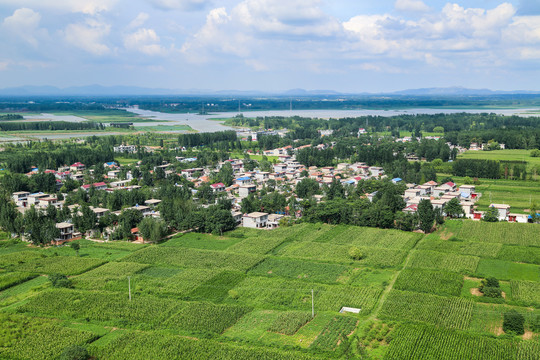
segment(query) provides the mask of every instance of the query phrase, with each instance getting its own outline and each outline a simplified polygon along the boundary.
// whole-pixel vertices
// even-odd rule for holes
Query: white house
[[[250,193],[252,193],[256,191],[256,186],[252,184],[248,184],[250,185],[241,185],[239,188],[239,196],[242,197],[248,197]]]
[[[255,212],[243,215],[242,219],[242,223],[244,227],[253,228],[266,228],[268,220],[268,213],[258,212]]]
[[[510,205],[502,204],[490,204],[490,207],[493,207],[497,209],[499,213],[498,217],[499,221],[502,221],[507,220],[508,216],[510,213]]]
[[[136,146],[134,145],[121,145],[113,147],[113,151],[119,153],[132,153],[136,152]]]

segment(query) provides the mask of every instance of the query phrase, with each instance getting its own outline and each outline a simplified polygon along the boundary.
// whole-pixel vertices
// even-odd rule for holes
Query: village
[[[161,165],[157,166],[150,172],[161,171],[165,178],[174,174],[182,177],[193,184],[191,189],[192,195],[196,202],[198,189],[202,184],[209,184],[216,198],[229,200],[232,205],[231,214],[237,226],[261,229],[273,229],[278,227],[282,218],[302,218],[302,210],[286,208],[276,213],[265,212],[264,209],[247,213],[241,211],[242,200],[270,185],[279,193],[294,196],[297,202],[304,200],[295,194],[295,188],[302,180],[308,178],[317,182],[321,187],[337,181],[344,187],[354,187],[361,181],[373,180],[382,181],[389,179],[383,168],[360,162],[352,163],[339,163],[335,166],[318,167],[314,166],[306,167],[298,162],[295,155],[298,151],[311,145],[295,147],[288,146],[260,152],[265,156],[274,157],[271,171],[262,171],[257,168],[246,172],[244,159],[231,159],[217,163],[217,167],[189,167],[177,171],[175,165],[196,163],[196,157],[189,158],[177,156],[176,163],[165,162]],[[401,178],[392,178],[391,183],[406,186],[402,196],[406,206],[401,210],[405,213],[412,214],[417,212],[419,203],[423,200],[429,200],[434,209],[439,209],[445,216],[445,206],[453,199],[457,199],[463,211],[462,217],[480,221],[485,213],[476,209],[475,203],[483,195],[475,190],[475,185],[467,184],[458,185],[452,182],[438,183],[432,180],[422,184],[404,183]],[[91,179],[95,169],[86,167],[84,163],[78,162],[56,169],[45,169],[44,173],[54,174],[58,191],[62,190],[66,179],[79,181],[81,190],[114,192],[119,191],[130,191],[143,188],[139,184],[142,177],[140,173],[135,178],[131,168],[125,170],[115,161],[104,163],[103,181],[91,183],[83,183],[85,179]],[[21,214],[33,207],[44,212],[51,206],[61,210],[65,206],[64,201],[53,194],[20,191],[12,193],[12,198]],[[160,219],[160,204],[162,200],[152,198],[134,206],[127,207],[117,211],[112,211],[104,207],[90,206],[97,220],[109,213],[119,216],[126,210],[134,210],[146,217]],[[56,244],[79,239],[91,233],[83,234],[68,220],[55,224],[60,234],[55,240]],[[530,220],[528,215],[511,213],[509,205],[493,203],[489,206],[498,210],[498,221],[526,223]],[[219,170],[226,164],[231,166],[233,174],[232,185],[228,186],[221,182],[210,183],[211,175]],[[113,148],[116,153],[134,153],[137,149],[132,145],[120,145]],[[81,214],[79,204],[67,205],[70,214]],[[132,237],[137,241],[144,241],[136,227],[131,230]],[[319,203],[325,200],[324,195],[314,195],[312,199]],[[375,192],[363,194],[371,202],[378,193]],[[39,172],[37,167],[25,175],[30,177]],[[317,148],[321,149],[334,144],[320,144]],[[110,227],[104,234],[111,233],[115,227]],[[65,193],[60,197],[64,198],[69,194]],[[397,139],[402,142],[410,139]],[[412,157],[409,161],[418,161]],[[254,154],[248,150],[247,154]]]

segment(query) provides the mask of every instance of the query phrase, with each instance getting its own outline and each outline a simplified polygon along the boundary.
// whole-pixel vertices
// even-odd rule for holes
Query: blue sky
[[[293,88],[324,89],[351,92],[368,92],[389,91],[411,88],[458,86],[507,90],[540,90],[540,0],[497,1],[493,0],[444,1],[398,0],[360,1],[278,0],[0,0],[0,88],[25,85],[51,85],[62,87],[94,84],[139,86],[157,88],[226,90],[230,89],[279,91]]]

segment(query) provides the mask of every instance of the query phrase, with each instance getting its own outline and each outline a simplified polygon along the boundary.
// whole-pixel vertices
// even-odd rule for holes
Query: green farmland
[[[144,245],[121,242],[97,243],[81,239],[78,255],[70,246],[38,248],[2,236],[0,242],[0,359],[57,359],[67,346],[83,346],[94,359],[464,359],[537,359],[540,351],[540,225],[449,221],[431,235],[351,226],[303,223],[270,231],[240,228],[220,236],[191,233],[176,236],[158,245]],[[523,315],[525,335],[502,331],[504,313],[511,309]],[[497,277],[504,296],[497,298],[479,296],[478,287],[484,277]],[[66,286],[53,286],[47,277],[52,274],[68,275]],[[339,313],[343,306],[361,309],[358,313]],[[348,254],[351,248],[360,249],[362,256],[353,258]],[[315,316],[312,318],[312,293]]]
[[[486,160],[509,161],[523,161],[527,162],[527,170],[530,171],[534,168],[539,169],[540,167],[540,157],[530,157],[531,150],[527,150],[513,149],[508,150],[504,150],[484,151],[467,151],[464,153],[459,155],[457,159],[482,159]]]

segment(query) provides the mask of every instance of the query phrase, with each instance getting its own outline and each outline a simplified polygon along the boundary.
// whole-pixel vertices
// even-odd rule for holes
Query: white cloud
[[[265,35],[302,36],[315,38],[320,37],[328,37],[338,35],[342,28],[337,20],[324,13],[319,6],[320,0],[292,0],[286,1],[260,0],[245,0],[236,6],[232,12],[232,16],[244,26],[250,29],[249,30],[258,32]]]
[[[141,52],[148,55],[164,55],[166,51],[160,44],[160,38],[153,29],[142,28],[132,33],[129,34],[124,37],[124,44],[125,48],[129,50]]]
[[[429,6],[426,5],[423,1],[419,0],[396,0],[394,6],[396,10],[404,12],[427,12],[431,10]]]
[[[146,22],[149,18],[149,14],[142,12],[138,14],[137,17],[130,22],[127,27],[128,28],[132,29],[137,28],[145,24]]]
[[[4,71],[8,69],[9,63],[8,61],[0,61],[0,71]]]
[[[111,10],[119,0],[2,0],[2,5],[21,6],[38,9],[49,9],[62,12],[78,12],[91,15],[97,14],[97,13]]]
[[[21,8],[16,10],[11,16],[5,18],[2,25],[5,29],[18,36],[33,46],[37,46],[38,42],[36,38],[36,33],[40,29],[38,29],[41,18],[40,14],[28,8]]]
[[[154,6],[160,9],[165,10],[183,10],[188,11],[199,10],[204,8],[212,2],[209,0],[149,0]]]
[[[65,40],[70,44],[86,51],[94,55],[104,55],[110,52],[110,48],[103,43],[104,38],[110,33],[111,26],[103,22],[100,22],[94,19],[87,19],[85,23],[70,24],[65,28],[64,33]]]

